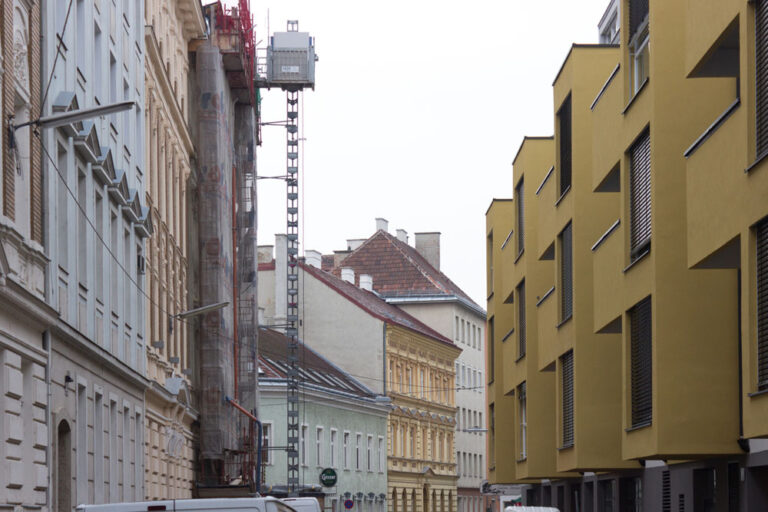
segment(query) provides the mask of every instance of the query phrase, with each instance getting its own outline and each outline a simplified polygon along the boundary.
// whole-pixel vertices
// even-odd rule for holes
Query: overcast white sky
[[[597,24],[609,0],[477,0],[473,1],[393,0],[386,2],[327,0],[252,0],[257,36],[266,46],[267,12],[271,31],[285,31],[286,19],[299,19],[301,31],[308,31],[315,39],[318,56],[315,91],[304,92],[304,150],[302,247],[328,253],[345,247],[347,238],[366,238],[374,232],[376,216],[388,219],[391,234],[399,227],[408,231],[411,245],[414,231],[441,231],[441,269],[485,309],[485,213],[493,197],[512,197],[511,162],[524,136],[553,134],[552,82],[572,43],[597,43]],[[262,179],[258,191],[259,244],[273,244],[275,233],[285,233],[285,183]],[[285,128],[263,127],[263,144],[257,152],[259,175],[285,175]],[[285,92],[264,91],[263,121],[285,120]]]

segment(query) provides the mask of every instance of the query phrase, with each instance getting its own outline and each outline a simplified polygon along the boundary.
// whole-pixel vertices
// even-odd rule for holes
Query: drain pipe
[[[743,376],[742,349],[742,284],[741,280],[742,274],[740,267],[737,270],[737,302],[738,312],[737,316],[738,322],[738,336],[737,340],[738,352],[738,389],[739,397],[738,401],[739,415],[739,437],[737,441],[739,446],[744,452],[749,453],[750,449],[749,440],[744,438],[743,413],[743,384],[742,380]]]
[[[261,478],[262,456],[262,442],[263,428],[261,423],[256,416],[243,407],[234,399],[228,396],[225,396],[225,400],[239,411],[245,415],[255,423],[257,427],[257,457],[255,483],[256,491],[259,495],[261,492]]]
[[[47,398],[46,415],[47,433],[46,460],[48,465],[47,478],[46,500],[49,510],[53,510],[52,495],[52,479],[51,475],[54,464],[52,457],[53,452],[52,447],[53,436],[52,432],[54,427],[52,424],[52,388],[51,384],[52,380],[51,374],[52,354],[50,329],[46,329],[43,333],[42,342],[43,340],[43,347],[46,352],[47,361],[45,371],[45,378]]]

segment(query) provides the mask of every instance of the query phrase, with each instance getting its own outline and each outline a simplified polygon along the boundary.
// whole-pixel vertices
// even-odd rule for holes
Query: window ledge
[[[635,431],[643,429],[651,426],[652,425],[652,421],[648,421],[646,422],[640,423],[627,428],[625,428],[625,432],[629,433]]]
[[[519,362],[520,361],[525,358],[526,354],[524,353],[516,358],[515,363]]]
[[[688,158],[721,126],[740,105],[740,98],[736,98],[725,110],[694,142],[684,153],[684,157]]]
[[[527,461],[527,456],[525,456],[516,460],[516,463],[522,463]]]
[[[571,189],[571,185],[569,185],[562,193],[559,197],[555,203],[556,208],[558,206],[559,206],[560,203],[565,197],[569,192]]]
[[[764,160],[768,157],[768,151],[766,151],[756,157],[755,161],[744,170],[744,172],[748,174]]]
[[[616,229],[620,224],[620,219],[617,219],[599,239],[595,243],[591,248],[592,253],[597,250],[603,243]]]
[[[646,77],[644,81],[640,86],[637,91],[632,97],[622,111],[622,115],[625,115],[630,108],[634,103],[635,101],[640,95],[644,90],[649,82],[650,78]]]
[[[515,258],[513,263],[516,264],[517,264],[518,260],[521,258],[525,251],[524,247],[522,250],[520,250]]]
[[[625,273],[635,266],[638,263],[643,260],[650,254],[651,250],[650,246],[648,246],[648,248],[639,254],[634,260],[630,262],[630,264],[625,267],[622,272]]]
[[[768,395],[768,387],[767,389],[759,390],[755,392],[748,393],[748,397],[752,398],[754,397],[758,397],[764,395]]]
[[[566,445],[563,445],[557,448],[558,451],[564,451],[575,447],[575,443],[570,443]]]
[[[549,179],[552,174],[554,170],[554,166],[551,166],[551,167],[537,189],[535,195],[537,195],[538,196],[540,192]]]
[[[489,301],[491,300],[494,294],[493,290],[488,296],[487,299]]]
[[[553,286],[537,301],[536,306],[538,307],[548,298],[552,295],[555,290],[555,287]]]
[[[507,339],[513,334],[514,334],[515,330],[513,327],[504,337],[502,340],[502,343],[506,342]]]
[[[565,318],[556,325],[556,328],[559,329],[564,325],[570,321],[573,317],[573,313],[572,313],[567,317]]]

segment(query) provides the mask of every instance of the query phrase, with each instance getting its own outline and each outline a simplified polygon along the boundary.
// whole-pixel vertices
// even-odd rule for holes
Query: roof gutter
[[[389,304],[410,304],[429,303],[444,302],[446,303],[457,302],[472,310],[485,318],[487,315],[486,311],[472,301],[456,295],[447,295],[441,294],[439,295],[400,296],[393,297],[389,296],[385,296],[381,297]]]

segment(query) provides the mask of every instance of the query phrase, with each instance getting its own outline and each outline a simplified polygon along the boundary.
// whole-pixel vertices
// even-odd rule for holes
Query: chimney
[[[361,289],[369,291],[373,291],[373,279],[371,275],[365,274],[361,274],[359,277],[359,285]]]
[[[333,267],[336,268],[340,266],[344,259],[348,256],[351,251],[346,251],[335,250],[333,256]]]
[[[343,267],[341,270],[341,279],[349,283],[354,284],[355,278],[354,270],[351,268],[347,267]]]
[[[269,263],[273,260],[274,256],[274,245],[261,245],[257,247],[257,263]]]
[[[427,260],[435,269],[440,270],[440,232],[427,232],[425,233],[415,233],[415,248],[419,254]]]
[[[347,250],[349,251],[353,251],[359,247],[362,243],[366,241],[366,239],[348,239],[347,242]]]
[[[396,231],[398,240],[406,244],[408,244],[408,235],[406,230],[402,229],[397,229]]]
[[[306,250],[304,255],[305,257],[305,263],[310,266],[317,268],[321,268],[322,260],[322,255],[319,251],[313,250]]]
[[[377,231],[382,230],[386,232],[388,232],[388,222],[386,219],[382,218],[376,218],[376,229]]]

